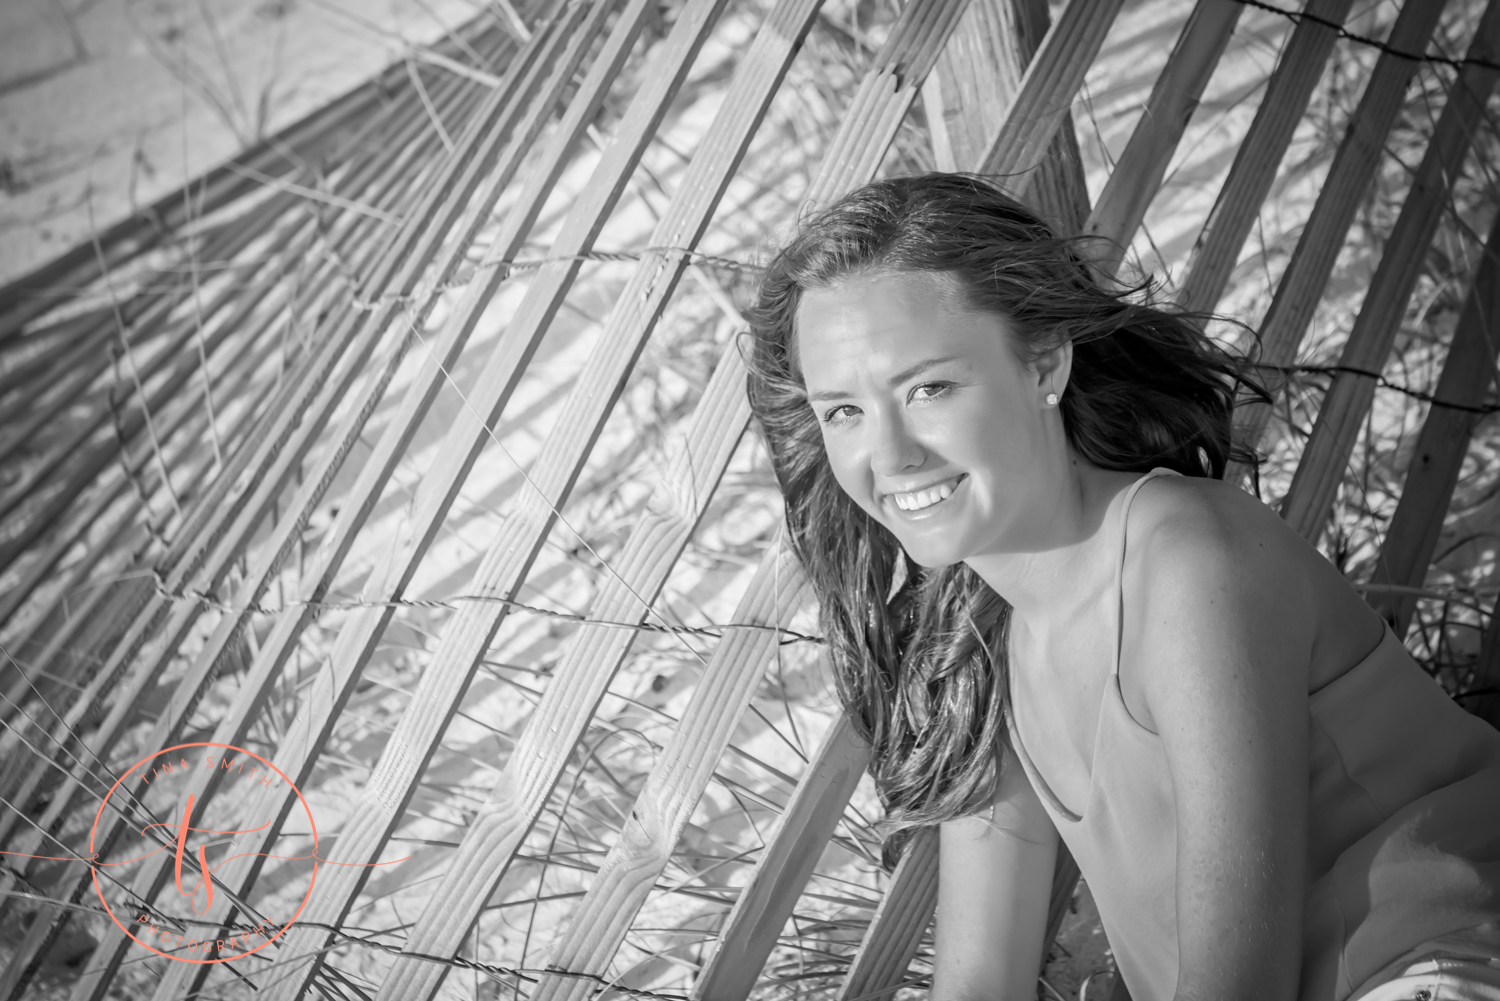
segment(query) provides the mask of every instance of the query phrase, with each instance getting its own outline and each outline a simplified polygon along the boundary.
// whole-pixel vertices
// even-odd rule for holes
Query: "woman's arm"
[[[1131,688],[1143,699],[1146,721],[1161,737],[1171,771],[1177,818],[1178,1001],[1290,1001],[1298,994],[1308,812],[1308,677],[1319,606],[1307,560],[1318,556],[1257,501],[1239,494],[1172,484],[1146,505],[1137,556],[1127,563],[1121,681],[1129,705]]]
[[[941,824],[935,970],[931,1001],[1032,1001],[1036,996],[1059,836],[1020,767],[1008,754],[997,785],[993,820],[985,813]]]

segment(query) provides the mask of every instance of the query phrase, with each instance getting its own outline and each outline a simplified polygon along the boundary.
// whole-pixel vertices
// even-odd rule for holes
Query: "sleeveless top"
[[[1341,1001],[1391,974],[1392,961],[1421,945],[1459,940],[1500,956],[1500,732],[1463,710],[1416,664],[1389,626],[1375,649],[1342,675],[1309,694],[1309,840],[1300,1001]],[[1146,481],[1169,470],[1157,468],[1130,486],[1121,506],[1115,584],[1116,629],[1111,674],[1100,706],[1087,801],[1076,814],[1057,799],[1020,738],[1036,732],[1012,694],[1007,726],[1015,755],[1088,882],[1118,968],[1135,1001],[1171,1001],[1179,975],[1176,904],[1176,818],[1172,780],[1160,736],[1134,720],[1124,704],[1119,683],[1120,577],[1124,557],[1126,516],[1136,493]]]

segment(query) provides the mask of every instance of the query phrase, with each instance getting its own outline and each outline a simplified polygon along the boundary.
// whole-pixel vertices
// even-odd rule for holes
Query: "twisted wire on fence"
[[[257,604],[235,606],[212,594],[186,587],[172,591],[158,572],[153,574],[156,591],[164,598],[175,601],[194,601],[230,614],[251,613],[274,616],[290,608],[309,608],[318,611],[342,611],[383,608],[455,609],[464,602],[500,604],[514,610],[544,618],[579,624],[652,633],[700,636],[722,639],[727,631],[733,629],[770,632],[785,637],[784,643],[825,643],[824,637],[782,627],[750,622],[728,622],[692,627],[604,620],[581,614],[542,607],[499,596],[479,594],[459,594],[433,599],[399,598],[382,601],[355,599],[329,600],[291,600],[276,606]]]
[[[1500,64],[1486,58],[1473,56],[1452,57],[1439,53],[1425,53],[1408,51],[1390,45],[1380,39],[1350,31],[1340,23],[1313,13],[1286,9],[1261,0],[1233,0],[1241,5],[1277,15],[1297,24],[1307,21],[1332,29],[1339,37],[1348,41],[1420,63],[1445,65],[1457,69],[1472,66],[1500,70]]]
[[[1348,374],[1363,376],[1372,379],[1381,387],[1435,406],[1483,416],[1500,413],[1500,405],[1493,404],[1473,405],[1441,398],[1432,393],[1393,381],[1381,373],[1355,366],[1311,364],[1281,365],[1254,363],[1253,368],[1290,375],[1301,374],[1327,375]]]

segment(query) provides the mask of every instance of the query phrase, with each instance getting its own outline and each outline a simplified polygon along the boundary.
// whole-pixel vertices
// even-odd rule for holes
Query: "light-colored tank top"
[[[1414,661],[1389,627],[1377,647],[1348,671],[1310,694],[1308,885],[1299,1001],[1342,1001],[1379,978],[1393,960],[1420,945],[1462,939],[1474,948],[1500,950],[1500,732],[1461,709]],[[1159,735],[1138,723],[1125,707],[1119,683],[1120,583],[1128,509],[1141,485],[1167,469],[1155,469],[1129,487],[1118,514],[1119,550],[1115,573],[1116,630],[1111,675],[1100,707],[1088,797],[1076,813],[1058,800],[1045,779],[1047,761],[1030,758],[1021,736],[1038,734],[1013,696],[1008,721],[1011,746],[1088,883],[1119,969],[1134,1001],[1171,1001],[1179,975],[1176,903],[1176,810],[1168,764]]]

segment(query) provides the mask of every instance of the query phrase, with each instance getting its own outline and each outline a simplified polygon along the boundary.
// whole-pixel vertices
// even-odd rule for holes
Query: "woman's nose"
[[[887,417],[876,422],[875,440],[872,444],[871,466],[876,475],[895,475],[920,465],[925,460],[925,451],[898,417]]]

